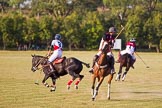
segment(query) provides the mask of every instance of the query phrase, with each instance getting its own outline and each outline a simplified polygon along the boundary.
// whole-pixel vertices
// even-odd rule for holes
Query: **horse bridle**
[[[42,58],[42,59],[38,61],[38,63],[34,66],[31,68],[34,69],[35,71],[43,68],[44,67],[38,68],[38,67],[40,64],[45,58]]]

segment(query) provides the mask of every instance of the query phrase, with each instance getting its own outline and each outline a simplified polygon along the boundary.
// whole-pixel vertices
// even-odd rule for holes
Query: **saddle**
[[[66,58],[65,56],[61,58],[56,58],[53,62],[53,64],[58,64],[63,62]]]

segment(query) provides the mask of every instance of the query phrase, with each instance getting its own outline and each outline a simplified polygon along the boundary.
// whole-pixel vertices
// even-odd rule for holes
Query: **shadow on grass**
[[[133,92],[129,92],[123,91],[125,92],[110,92],[113,93],[126,93],[139,94],[162,94],[162,92],[150,92],[152,91],[148,92],[150,91],[145,91]]]

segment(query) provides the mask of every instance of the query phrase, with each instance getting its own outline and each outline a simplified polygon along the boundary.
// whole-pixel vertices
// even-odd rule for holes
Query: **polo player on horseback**
[[[116,31],[115,27],[110,27],[109,30],[109,32],[106,32],[103,36],[101,40],[98,53],[94,56],[93,60],[92,67],[89,71],[91,73],[93,73],[93,68],[95,64],[95,63],[101,54],[103,52],[101,50],[103,49],[104,45],[108,43],[109,45],[109,47],[107,51],[107,56],[108,56],[110,60],[111,74],[114,74],[115,73],[114,62],[114,60],[115,62],[114,57],[112,53],[111,48],[113,48],[115,40],[115,39],[114,35]]]
[[[54,37],[54,41],[53,39],[51,43],[50,50],[48,52],[48,56],[51,55],[48,60],[49,66],[50,64],[50,69],[51,69],[50,73],[57,74],[55,71],[54,67],[53,66],[53,61],[58,58],[61,58],[62,56],[62,48],[61,35],[60,34],[56,34]],[[52,51],[53,49],[53,53]]]
[[[120,56],[126,54],[127,53],[131,55],[132,57],[132,64],[131,62],[132,66],[130,67],[134,68],[133,64],[135,63],[136,59],[135,55],[134,57],[134,53],[136,50],[136,45],[135,41],[137,41],[133,38],[134,39],[129,39],[131,40],[127,42],[126,45],[126,49],[122,51],[119,52],[118,59],[116,62],[117,63],[121,62],[120,61]]]

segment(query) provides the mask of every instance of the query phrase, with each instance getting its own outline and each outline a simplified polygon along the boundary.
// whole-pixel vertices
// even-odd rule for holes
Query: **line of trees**
[[[125,42],[132,38],[136,38],[137,42],[138,48],[147,48],[155,47],[157,52],[160,52],[160,48],[162,48],[162,0],[102,0],[104,1],[98,0],[42,0],[0,0],[0,45],[1,49],[15,48],[26,45],[30,48],[36,47],[42,48],[46,48],[50,43],[52,38],[56,33],[60,33],[62,36],[62,40],[65,48],[69,50],[77,49],[90,50],[98,48],[99,42],[104,32],[107,31],[110,26],[115,26],[119,32],[122,24],[126,28],[119,38],[121,38],[123,43],[123,48]]]

